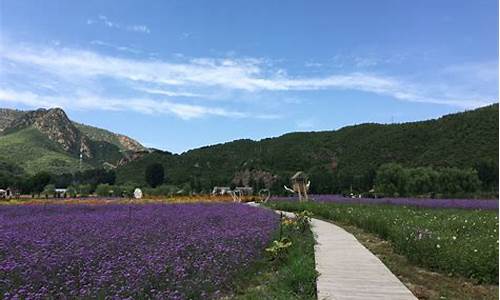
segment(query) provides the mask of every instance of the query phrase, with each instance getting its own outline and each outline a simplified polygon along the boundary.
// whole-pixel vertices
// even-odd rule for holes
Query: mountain
[[[138,142],[124,135],[119,134],[111,132],[107,130],[95,127],[74,122],[74,125],[84,134],[91,139],[95,141],[100,141],[109,143],[115,145],[122,151],[130,151],[134,152],[147,151],[147,148],[142,145]]]
[[[138,151],[148,150],[131,138],[101,129],[73,122],[69,119],[64,111],[58,107],[51,109],[40,109],[32,111],[24,111],[5,109],[0,109],[0,160],[8,164],[17,164],[28,173],[34,173],[41,170],[57,173],[71,172],[76,170],[116,165],[125,158]],[[80,164],[80,154],[83,160]]]
[[[419,166],[452,167],[465,168],[474,166],[477,162],[486,160],[498,163],[498,134],[499,130],[498,103],[483,108],[444,116],[438,119],[398,124],[378,124],[370,123],[346,127],[333,131],[289,133],[279,137],[264,139],[259,141],[241,140],[191,150],[179,155],[158,151],[149,154],[137,160],[117,169],[117,181],[123,183],[127,182],[144,183],[144,170],[151,163],[158,162],[163,163],[169,183],[178,184],[188,183],[198,188],[209,189],[214,185],[226,185],[240,183],[249,184],[261,181],[268,186],[278,179],[285,180],[299,169],[311,174],[324,174],[335,171],[337,178],[350,178],[345,182],[360,180],[372,173],[383,163],[396,162],[409,167]]]

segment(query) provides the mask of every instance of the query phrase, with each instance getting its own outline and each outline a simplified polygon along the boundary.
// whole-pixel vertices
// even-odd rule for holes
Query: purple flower
[[[196,298],[213,298],[219,293],[230,288],[232,275],[259,258],[279,223],[279,217],[271,211],[239,204],[148,204],[144,205],[133,205],[130,218],[128,205],[99,205],[0,206],[0,279],[0,294],[7,298],[17,297],[35,299],[74,297],[96,298],[103,296],[116,299],[131,298],[177,299]]]

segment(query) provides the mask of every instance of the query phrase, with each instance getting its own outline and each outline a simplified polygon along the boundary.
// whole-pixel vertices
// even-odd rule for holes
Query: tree
[[[111,187],[109,184],[99,184],[96,188],[95,192],[98,196],[105,197],[110,195]]]
[[[55,185],[53,184],[49,184],[44,187],[43,193],[47,198],[49,195],[53,195],[54,197],[55,191]]]
[[[84,197],[88,196],[91,192],[91,185],[89,184],[83,184],[78,186],[78,191],[79,195]]]
[[[499,175],[498,177],[499,172],[498,163],[493,160],[482,160],[475,164],[475,169],[477,170],[480,181],[482,182],[483,188],[488,189],[493,189],[498,190],[498,183]]]
[[[391,196],[404,196],[406,193],[407,184],[408,180],[408,171],[398,164],[393,163],[389,163],[381,166],[377,171],[375,181],[376,191]]]
[[[164,182],[164,177],[165,177],[163,165],[159,163],[155,163],[148,165],[145,172],[145,179],[148,184],[152,187],[154,188]]]
[[[429,167],[421,167],[408,170],[407,190],[410,195],[420,195],[435,192],[438,190],[438,186],[437,182],[439,177],[439,172],[436,171]]]
[[[34,193],[40,194],[44,189],[46,185],[50,183],[51,178],[50,174],[46,172],[40,172],[36,174],[31,178],[32,185],[31,183],[31,185]]]
[[[66,194],[70,197],[75,198],[77,195],[77,191],[75,187],[73,186],[68,186],[66,192]]]

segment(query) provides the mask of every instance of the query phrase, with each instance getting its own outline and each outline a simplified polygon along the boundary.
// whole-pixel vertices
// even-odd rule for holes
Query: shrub
[[[112,191],[112,187],[108,184],[99,184],[96,188],[95,192],[98,196],[105,197],[110,195]]]

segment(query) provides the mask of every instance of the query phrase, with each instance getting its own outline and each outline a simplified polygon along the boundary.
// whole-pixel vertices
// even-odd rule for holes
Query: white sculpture
[[[134,191],[134,198],[137,199],[141,199],[143,196],[142,190],[140,188],[136,188]]]

